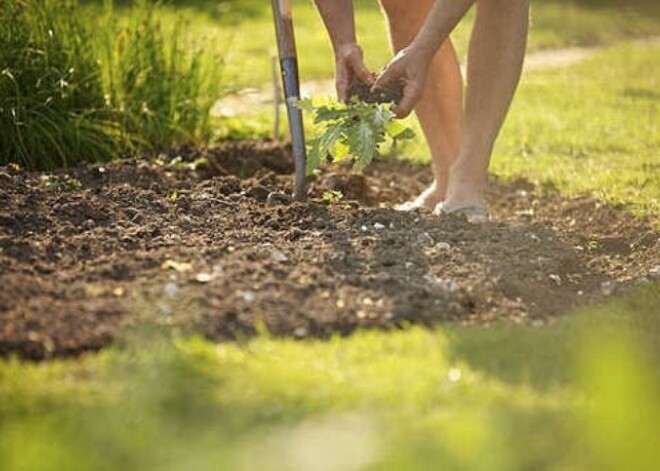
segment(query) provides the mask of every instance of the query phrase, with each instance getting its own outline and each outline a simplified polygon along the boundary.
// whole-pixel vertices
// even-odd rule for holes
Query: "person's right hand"
[[[348,92],[351,85],[354,81],[359,80],[371,85],[374,79],[374,75],[365,65],[363,61],[363,52],[361,48],[358,44],[353,43],[341,46],[335,53],[335,76],[337,95],[339,100],[343,102],[348,101]]]
[[[403,118],[409,115],[422,95],[425,85],[428,68],[433,55],[426,53],[418,47],[411,45],[398,52],[374,82],[373,87],[377,89],[386,88],[389,84],[398,83],[403,86],[403,97],[395,107],[393,111],[398,118]]]

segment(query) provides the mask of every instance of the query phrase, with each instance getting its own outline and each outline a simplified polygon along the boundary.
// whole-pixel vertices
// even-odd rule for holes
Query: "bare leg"
[[[523,64],[528,27],[529,0],[478,0],[476,18],[468,55],[467,87],[464,120],[458,157],[452,165],[444,204],[448,209],[469,205],[483,205],[483,192],[487,178],[487,171],[494,143],[508,111],[519,80]]]
[[[429,69],[428,77],[423,95],[415,110],[431,152],[434,181],[418,198],[399,207],[401,209],[413,209],[417,207],[433,208],[445,198],[450,167],[459,151],[462,108],[462,79],[458,59],[451,43],[448,39],[442,45]],[[399,51],[410,43],[416,35],[433,4],[433,0],[381,0],[382,7],[388,17],[391,39],[395,51]]]

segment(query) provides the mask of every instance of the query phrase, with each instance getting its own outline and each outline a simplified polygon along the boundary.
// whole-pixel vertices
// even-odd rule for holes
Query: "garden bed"
[[[349,334],[358,328],[394,329],[411,324],[433,325],[442,322],[490,324],[499,321],[543,325],[583,304],[592,303],[640,283],[657,283],[660,255],[659,233],[651,222],[637,219],[624,210],[587,198],[566,198],[523,181],[505,182],[492,179],[487,197],[495,222],[473,227],[459,217],[437,217],[426,211],[400,213],[389,208],[417,194],[429,181],[429,169],[389,159],[380,160],[359,176],[342,167],[329,168],[310,184],[310,197],[302,202],[270,205],[266,198],[272,190],[290,192],[292,165],[288,150],[272,143],[241,143],[209,149],[180,149],[156,160],[130,159],[105,165],[91,164],[48,176],[7,167],[0,168],[0,356],[16,355],[32,359],[75,355],[107,346],[129,326],[157,323],[197,333],[216,341],[243,339],[264,328],[275,336],[320,337]],[[328,190],[340,190],[344,198],[328,198]]]

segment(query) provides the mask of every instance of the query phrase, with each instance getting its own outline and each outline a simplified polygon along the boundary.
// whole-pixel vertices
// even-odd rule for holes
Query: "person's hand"
[[[424,90],[429,64],[432,57],[413,46],[409,46],[398,52],[378,77],[373,84],[373,89],[379,89],[384,88],[393,83],[400,83],[403,87],[403,96],[393,111],[398,118],[403,118],[409,115],[420,98]]]
[[[342,46],[335,53],[336,66],[335,64],[335,76],[337,95],[339,100],[344,102],[348,100],[348,92],[351,85],[354,81],[359,80],[371,85],[374,79],[374,75],[365,65],[363,61],[363,52],[361,48],[358,44],[353,43]]]

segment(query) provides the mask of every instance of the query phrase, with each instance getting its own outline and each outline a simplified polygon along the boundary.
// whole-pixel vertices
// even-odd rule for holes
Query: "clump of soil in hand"
[[[398,104],[403,96],[403,86],[398,83],[389,84],[387,87],[380,89],[372,90],[371,85],[361,81],[354,81],[349,88],[348,94],[349,98],[356,97],[360,100],[366,103],[393,103]]]

